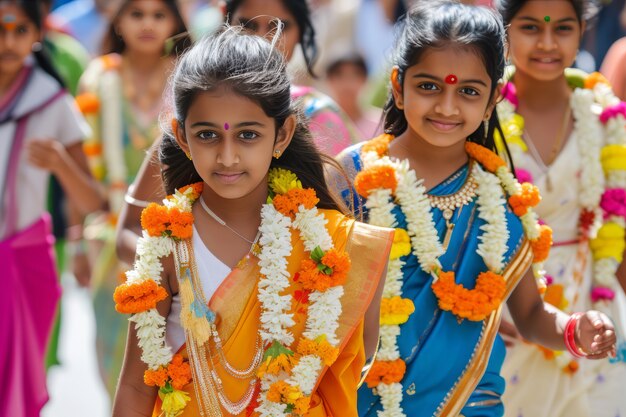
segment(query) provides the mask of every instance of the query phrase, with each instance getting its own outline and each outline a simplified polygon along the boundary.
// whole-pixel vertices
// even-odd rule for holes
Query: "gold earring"
[[[189,152],[185,152],[186,157],[191,161],[192,160],[192,156]]]
[[[277,149],[276,149],[273,156],[275,159],[279,159],[281,155],[281,150]]]
[[[483,123],[484,133],[484,137],[485,141],[486,141],[488,137],[489,125],[489,120],[487,119],[485,119]]]

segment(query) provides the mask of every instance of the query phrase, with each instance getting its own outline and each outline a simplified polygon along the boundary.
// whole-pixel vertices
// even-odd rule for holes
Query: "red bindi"
[[[224,123],[224,128],[225,130],[229,130],[230,127],[228,123]]]
[[[450,84],[452,85],[457,83],[458,82],[458,78],[457,76],[453,74],[450,74],[444,79],[445,83]]]

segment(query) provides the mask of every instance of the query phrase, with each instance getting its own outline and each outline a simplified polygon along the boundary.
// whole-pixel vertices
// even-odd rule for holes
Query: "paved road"
[[[66,274],[63,278],[63,285],[64,289],[60,345],[59,350],[60,365],[52,368],[48,375],[48,386],[50,401],[42,410],[41,417],[105,417],[110,416],[110,401],[98,374],[95,352],[95,324],[93,311],[91,307],[88,291],[77,286],[73,277]]]

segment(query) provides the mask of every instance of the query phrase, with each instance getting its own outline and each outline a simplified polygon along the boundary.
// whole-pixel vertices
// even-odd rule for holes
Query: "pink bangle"
[[[584,313],[578,312],[571,315],[565,327],[564,334],[564,339],[565,345],[569,353],[576,358],[583,358],[589,355],[576,345],[575,336],[577,325]]]

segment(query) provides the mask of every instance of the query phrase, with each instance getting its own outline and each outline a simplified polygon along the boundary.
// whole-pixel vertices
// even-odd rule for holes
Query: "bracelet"
[[[575,338],[576,329],[579,322],[584,313],[579,312],[571,315],[565,327],[564,334],[564,339],[565,345],[569,353],[576,358],[583,358],[589,355],[581,349],[581,348],[577,346]]]
[[[124,201],[129,204],[134,206],[146,208],[150,203],[150,202],[142,200],[137,199],[126,193],[124,197]]]

